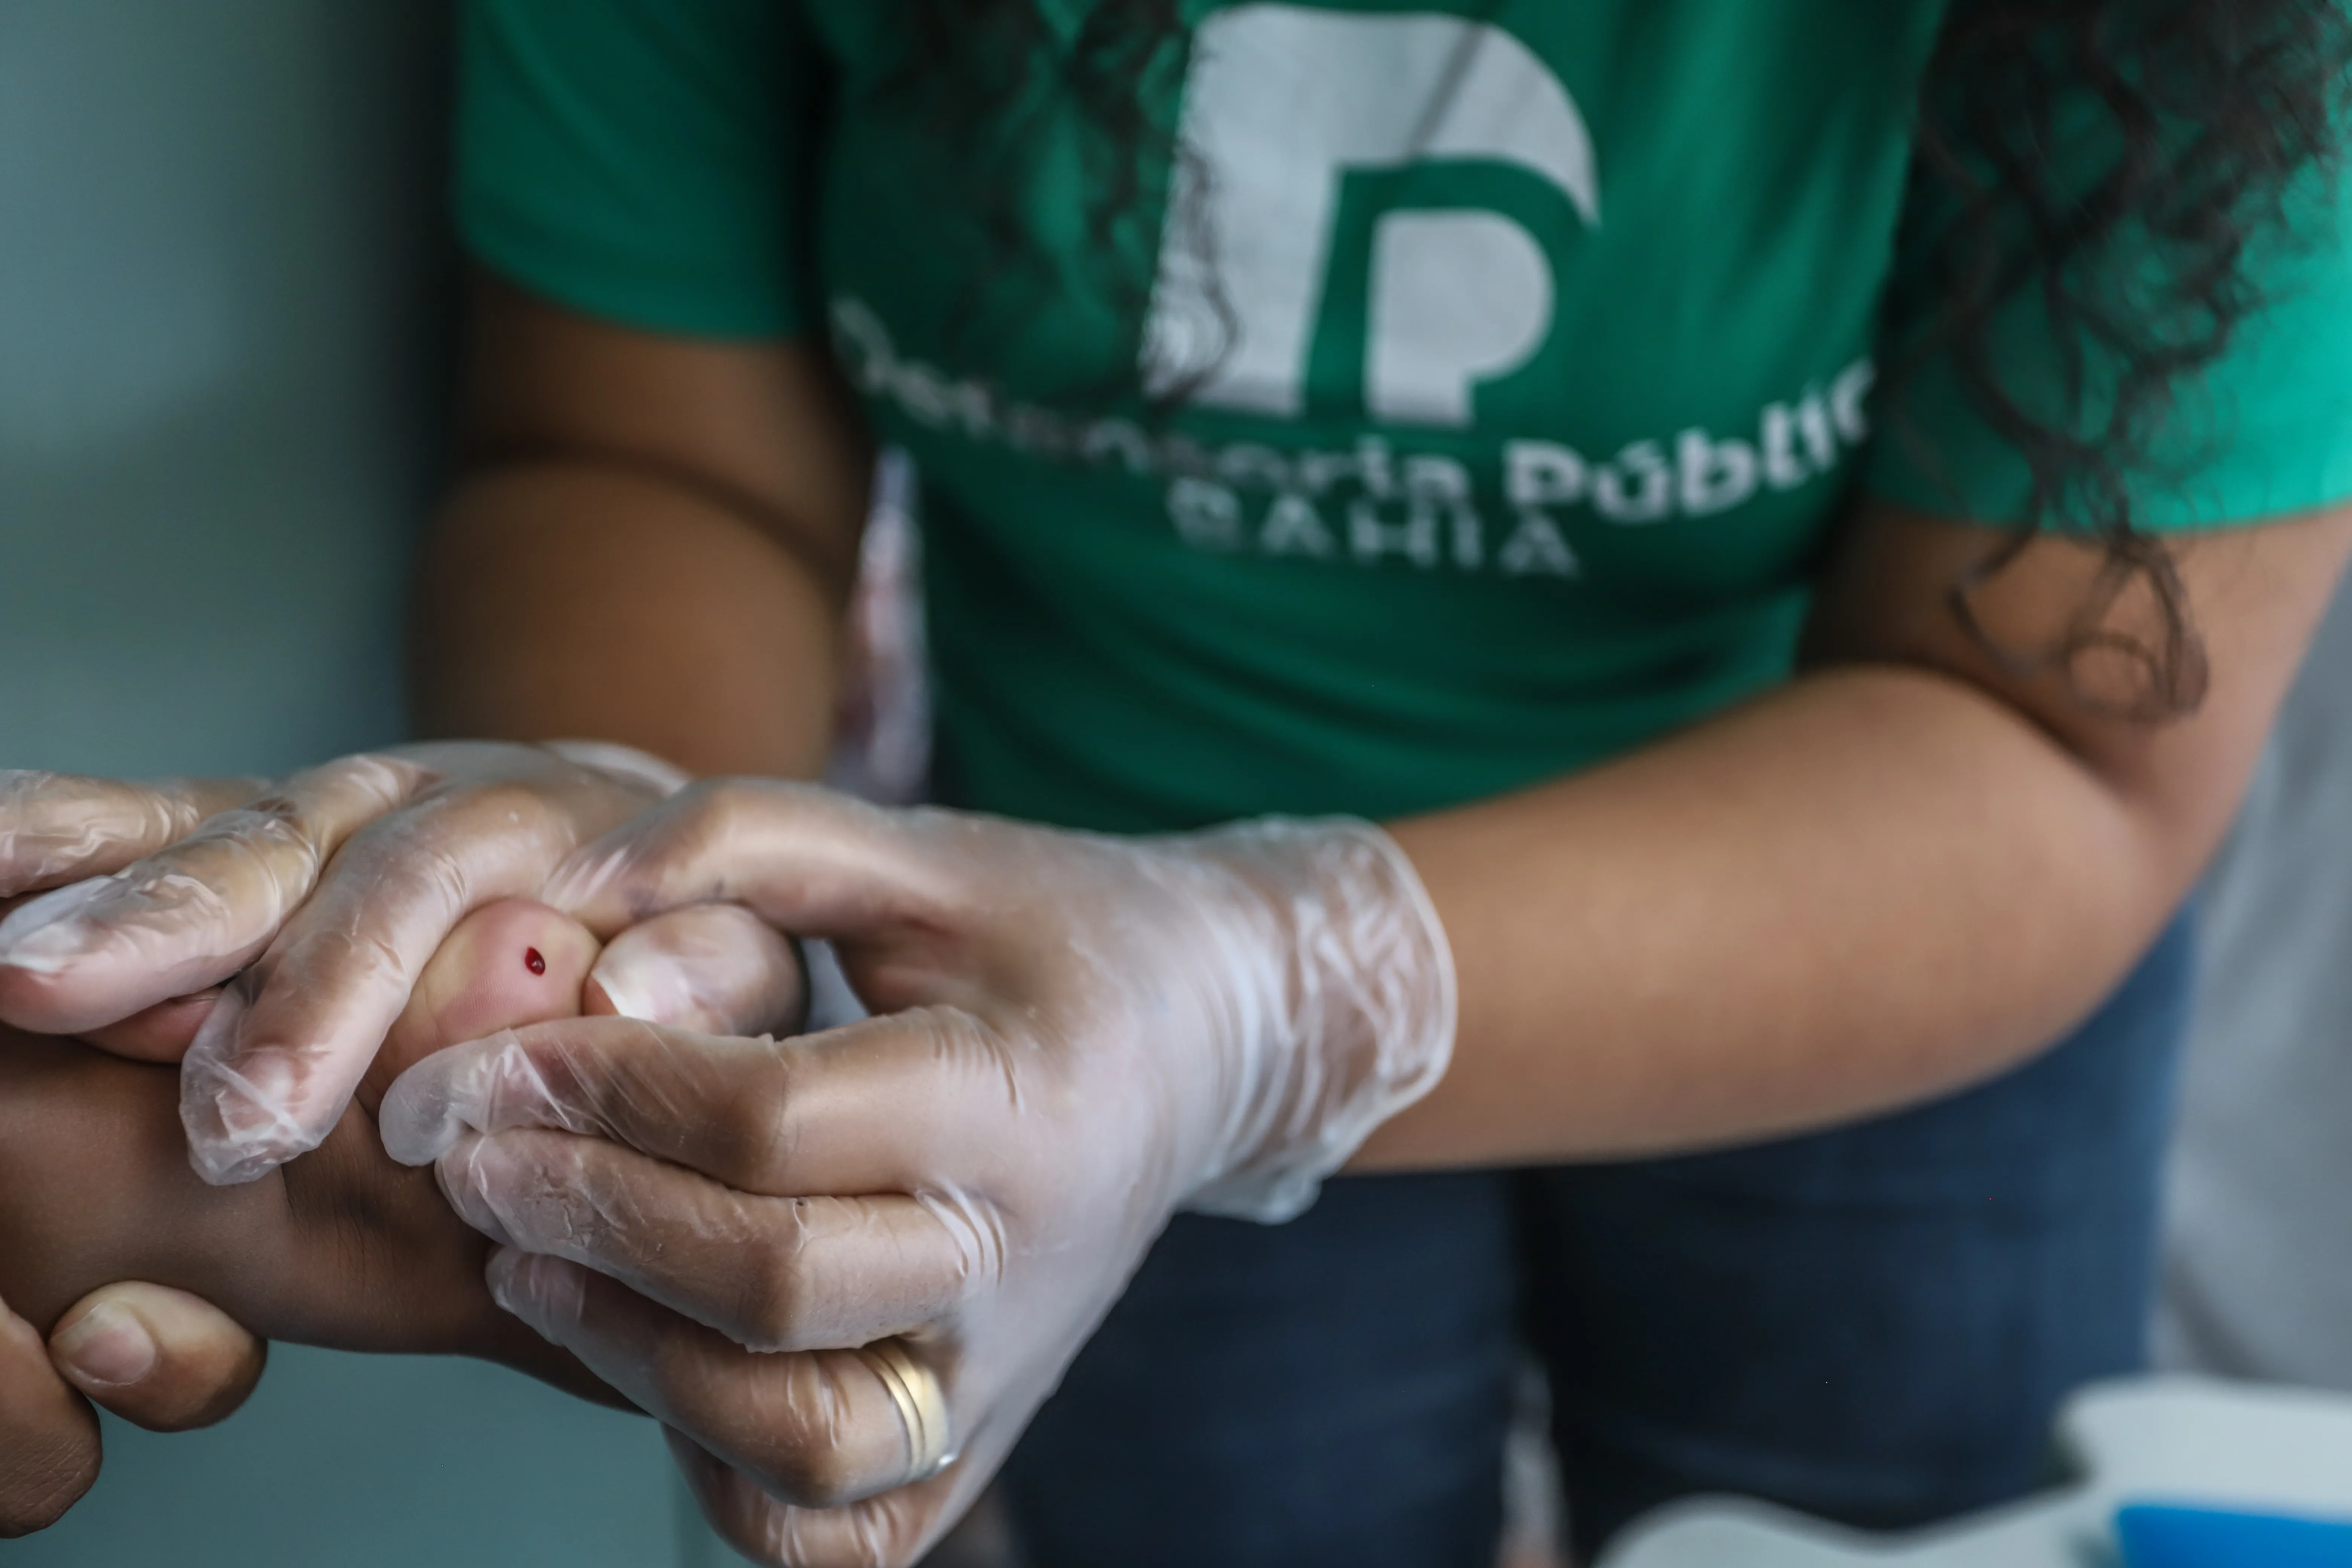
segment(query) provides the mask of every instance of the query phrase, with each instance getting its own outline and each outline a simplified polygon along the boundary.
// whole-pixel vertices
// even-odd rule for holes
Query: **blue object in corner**
[[[2126,1568],[2352,1568],[2352,1522],[2273,1516],[2178,1506],[2142,1504],[2125,1507],[2117,1515],[2117,1531]]]

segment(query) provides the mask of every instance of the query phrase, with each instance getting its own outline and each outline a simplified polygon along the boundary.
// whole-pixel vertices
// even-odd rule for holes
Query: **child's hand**
[[[355,1107],[319,1150],[248,1188],[212,1189],[189,1168],[173,1073],[0,1027],[0,1297],[42,1330],[90,1289],[119,1279],[143,1279],[196,1293],[260,1335],[345,1349],[471,1353],[506,1362],[572,1387],[593,1386],[574,1364],[491,1304],[481,1277],[488,1245],[448,1213],[430,1173],[396,1167],[385,1157],[371,1115],[382,1088],[415,1061],[443,1047],[533,1022],[627,1009],[686,1027],[732,1034],[788,1030],[798,1022],[803,988],[796,958],[783,940],[741,910],[713,906],[678,911],[629,931],[603,951],[580,925],[541,905],[510,900],[483,908],[460,924],[425,970]],[[145,1044],[168,1058],[173,1037],[158,1033]],[[194,1029],[174,1026],[180,1051]]]
[[[352,1110],[320,1150],[251,1186],[219,1190],[200,1184],[185,1159],[173,1073],[0,1028],[0,1540],[47,1527],[89,1489],[100,1463],[99,1429],[83,1395],[152,1430],[181,1431],[219,1420],[243,1403],[261,1372],[264,1346],[248,1332],[353,1349],[462,1352],[504,1362],[591,1398],[620,1402],[570,1358],[492,1306],[481,1279],[487,1244],[451,1215],[428,1173],[401,1169],[384,1157],[371,1113],[400,1070],[441,1047],[529,1023],[617,1011],[710,1033],[754,1033],[796,1027],[805,997],[802,971],[788,944],[742,910],[711,906],[671,913],[625,932],[602,952],[587,930],[544,906],[511,900],[483,908],[459,924],[423,972]],[[160,1006],[92,1037],[119,1056],[152,1063],[177,1062],[214,1009],[217,991]],[[152,1369],[125,1384],[76,1364],[106,1310],[116,1331],[129,1317],[155,1347]],[[185,1286],[104,1283],[134,1276]]]
[[[627,1014],[674,1026],[719,1033],[785,1033],[797,1027],[806,1005],[805,979],[789,944],[747,912],[732,906],[700,906],[664,914],[623,933],[606,949],[581,924],[542,905],[516,899],[489,904],[461,921],[425,968],[358,1092],[358,1101],[373,1112],[385,1089],[409,1066],[439,1049],[511,1028],[572,1016]],[[217,989],[167,1003],[79,1037],[118,1055],[140,1061],[175,1062],[184,1057],[221,996]]]
[[[386,1039],[362,1100],[371,1107],[398,1071],[436,1049],[525,1023],[578,1016],[583,984],[602,947],[585,929],[541,905],[505,900],[475,911],[455,928],[420,976],[405,1009]],[[80,1035],[86,1042],[134,1060],[176,1063],[184,1057],[222,995],[218,987],[163,1004],[119,1023]],[[386,1056],[398,1058],[401,1066],[384,1071]],[[537,969],[529,966],[533,953],[540,956]]]
[[[727,905],[693,906],[642,922],[602,947],[585,926],[541,904],[509,900],[478,910],[454,930],[424,972],[359,1090],[359,1102],[373,1113],[392,1082],[410,1066],[438,1050],[529,1025],[580,1016],[630,1016],[670,1026],[724,1035],[788,1034],[799,1028],[806,1009],[805,980],[797,957],[787,942],[745,910]]]
[[[386,1037],[358,1092],[358,1102],[373,1113],[392,1082],[411,1065],[441,1049],[531,1023],[579,1016],[583,1011],[583,992],[603,947],[585,927],[542,905],[509,900],[476,910],[455,929],[422,973],[405,1008]]]

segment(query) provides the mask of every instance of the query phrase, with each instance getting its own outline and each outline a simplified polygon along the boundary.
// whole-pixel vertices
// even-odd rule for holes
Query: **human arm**
[[[593,321],[484,275],[477,284],[460,480],[436,522],[420,571],[413,642],[417,720],[425,733],[530,740],[590,735],[642,747],[692,773],[813,777],[824,765],[840,676],[845,617],[865,515],[871,450],[824,354],[805,344],[705,340],[640,331]]]
[[[2352,542],[2352,512],[2342,510],[2181,541],[2178,563],[2211,677],[2198,710],[2168,721],[2118,716],[2147,673],[2112,654],[2062,669],[2046,659],[2097,588],[2097,546],[2045,537],[1973,595],[1990,647],[1947,609],[1946,595],[2005,535],[1870,505],[1847,534],[1813,613],[1801,678],[1741,709],[1613,763],[1507,799],[1395,825],[1444,921],[1461,976],[1461,1041],[1444,1082],[1374,1136],[1359,1164],[1370,1169],[1605,1157],[1744,1140],[1823,1124],[1926,1097],[1994,1073],[2062,1035],[2103,999],[2183,900],[2231,820],[2272,721]],[[2126,596],[2106,626],[2154,648],[2164,632],[2147,600]]]
[[[454,1205],[504,1247],[493,1267],[502,1300],[671,1425],[707,1509],[740,1547],[774,1562],[910,1561],[978,1489],[1171,1210],[1185,1205],[1278,1218],[1387,1117],[1360,1164],[1584,1158],[1768,1135],[1926,1097],[2016,1060],[2095,1003],[2174,906],[2224,822],[2352,531],[2339,514],[2189,543],[2181,567],[2212,670],[2205,703],[2168,727],[2099,716],[2116,672],[2080,667],[2071,686],[1937,630],[1946,591],[1992,534],[1880,512],[1848,537],[1793,687],[1591,776],[1381,835],[1360,824],[1265,824],[1184,839],[1113,842],[945,813],[882,814],[803,790],[749,783],[698,787],[581,857],[552,890],[600,925],[680,899],[741,897],[786,928],[833,935],[861,993],[885,1017],[781,1049],[627,1027],[558,1026],[436,1060],[404,1079],[386,1105],[386,1142],[402,1158],[436,1160]],[[2025,657],[2055,639],[2082,602],[2084,554],[2053,542],[1980,594],[1974,607],[2000,647]],[[854,1347],[903,1335],[945,1385],[961,1459],[933,1479],[910,1473],[918,1446]],[[622,1236],[595,1217],[614,1207],[663,1217]],[[1502,931],[1515,943],[1499,970],[1469,952]],[[1458,1037],[1446,940],[1462,957]]]

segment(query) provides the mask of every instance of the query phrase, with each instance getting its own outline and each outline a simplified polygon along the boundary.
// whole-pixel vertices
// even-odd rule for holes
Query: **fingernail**
[[[140,1383],[152,1372],[159,1359],[159,1349],[144,1323],[129,1310],[110,1303],[100,1304],[58,1335],[56,1350],[77,1378],[89,1384],[108,1388],[119,1388]]]
[[[231,1066],[223,1058],[243,1005],[236,987],[230,987],[205,1021],[183,1064],[182,1121],[187,1134],[192,1165],[207,1184],[221,1187],[256,1181],[320,1143],[326,1129],[313,1131],[300,1121],[293,1102],[302,1083],[299,1071],[287,1052],[268,1051]]]
[[[414,1065],[389,1088],[378,1112],[379,1133],[388,1155],[401,1165],[421,1166],[444,1159],[467,1133],[494,1131],[495,1085],[509,1058],[528,1059],[512,1030],[448,1047]]]
[[[39,974],[55,974],[89,948],[91,926],[79,916],[121,881],[110,876],[92,879],[53,890],[20,907],[0,923],[0,964]]]
[[[628,951],[608,952],[591,973],[591,982],[601,987],[618,1016],[645,1022],[683,1025],[693,1023],[701,1011],[700,991],[691,962],[678,955]]]
[[[585,1273],[579,1267],[561,1260],[524,1253],[509,1247],[493,1254],[486,1276],[495,1304],[550,1340],[560,1343],[563,1328],[580,1321],[584,1301]]]
[[[514,1240],[502,1221],[498,1192],[512,1184],[515,1163],[493,1141],[477,1137],[459,1145],[436,1163],[436,1176],[446,1200],[465,1224],[503,1247],[511,1247]]]
[[[283,1055],[273,1053],[252,1056],[240,1063],[235,1076],[241,1081],[245,1095],[255,1106],[267,1109],[273,1121],[289,1110],[299,1086],[299,1076],[293,1063]]]

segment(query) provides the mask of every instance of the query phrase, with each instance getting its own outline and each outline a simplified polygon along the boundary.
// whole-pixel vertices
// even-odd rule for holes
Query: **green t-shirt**
[[[1118,830],[1169,828],[1269,811],[1389,816],[1484,796],[1607,758],[1785,678],[1825,530],[1856,485],[1939,514],[2013,519],[2027,495],[2023,468],[1931,367],[1907,399],[1902,440],[1873,438],[1871,387],[1906,194],[1916,95],[1942,17],[1940,0],[1517,0],[1192,5],[1197,28],[1157,106],[1195,155],[1098,223],[1105,162],[1050,106],[1013,162],[988,133],[950,135],[888,85],[890,0],[473,0],[467,22],[458,204],[464,237],[483,263],[552,300],[644,329],[751,339],[826,331],[878,430],[919,465],[940,750],[959,800],[1009,815]],[[2282,300],[2184,401],[2177,449],[2197,457],[2137,498],[2147,525],[2188,529],[2310,507],[2352,492],[2352,248],[2328,208],[2317,241],[2271,264]],[[1011,165],[1031,172],[1003,205],[1028,232],[1009,250],[963,207]],[[2023,312],[2001,338],[2012,383],[2051,354]]]

